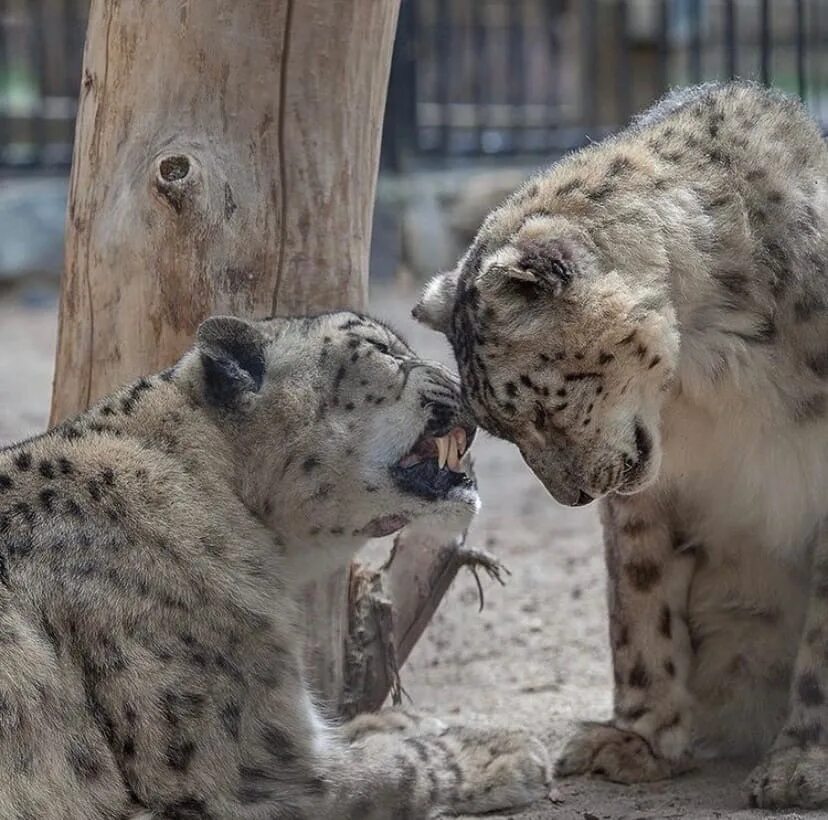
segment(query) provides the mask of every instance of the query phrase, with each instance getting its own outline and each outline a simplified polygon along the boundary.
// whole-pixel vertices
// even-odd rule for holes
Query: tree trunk
[[[399,0],[92,0],[78,114],[67,223],[66,268],[62,290],[52,423],[80,411],[121,383],[171,365],[191,343],[197,324],[212,312],[257,317],[366,306],[371,223],[385,95]],[[317,685],[335,705],[341,696],[348,579],[345,573],[309,599],[310,641]]]
[[[122,382],[169,365],[190,345],[197,323],[214,311],[256,316],[366,305],[368,252],[382,118],[398,0],[93,0],[90,12],[69,203],[66,259],[52,415],[53,421],[79,411]]]

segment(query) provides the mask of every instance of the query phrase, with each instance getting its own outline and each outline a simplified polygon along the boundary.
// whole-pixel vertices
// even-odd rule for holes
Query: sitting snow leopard
[[[345,565],[363,541],[430,518],[459,532],[478,507],[477,489],[462,467],[475,430],[460,407],[457,380],[443,368],[422,361],[384,325],[351,312],[313,318],[248,321],[218,317],[201,324],[195,346],[170,371],[140,380],[45,434],[0,451],[0,818],[82,820],[146,817],[192,820],[290,818],[312,820],[426,818],[441,810],[475,812],[520,805],[544,794],[548,768],[545,750],[535,738],[517,731],[433,727],[395,710],[360,717],[340,730],[325,722],[313,705],[302,673],[300,619],[292,600],[299,584]]]
[[[763,807],[828,805],[828,335],[828,153],[820,131],[799,103],[750,83],[731,83],[674,92],[615,137],[568,156],[527,183],[489,215],[457,269],[432,280],[413,315],[446,334],[456,354],[465,395],[482,427],[517,444],[525,460],[556,500],[577,506],[602,497],[615,687],[614,718],[607,724],[587,724],[576,733],[558,762],[558,774],[595,773],[624,783],[668,777],[704,755],[765,754],[747,784],[750,803]]]

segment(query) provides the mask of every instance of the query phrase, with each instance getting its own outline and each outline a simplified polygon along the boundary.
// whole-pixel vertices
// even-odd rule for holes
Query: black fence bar
[[[670,84],[670,63],[669,30],[670,21],[669,8],[669,0],[658,0],[658,25],[657,46],[658,52],[657,61],[658,67],[657,94],[661,94]]]
[[[548,94],[544,96],[547,104],[547,115],[543,122],[544,127],[548,128],[548,120],[554,117],[560,109],[562,99],[560,78],[562,73],[561,56],[561,41],[559,23],[562,12],[562,0],[552,0],[549,4],[550,13],[546,17],[546,39],[548,44],[550,61],[550,80]]]
[[[761,46],[760,55],[760,74],[762,83],[769,86],[771,82],[771,63],[772,55],[771,32],[770,0],[761,0],[760,4],[761,8],[760,13]]]
[[[416,64],[416,5],[412,3],[403,3],[400,8],[398,23],[398,35],[395,41],[388,88],[382,138],[381,164],[383,168],[397,172],[402,171],[404,155],[418,152],[419,148],[413,141],[417,133],[416,91],[417,87]]]
[[[824,44],[821,29],[822,17],[819,0],[815,0],[810,6],[810,12],[807,29],[811,46],[808,53],[810,65],[811,86],[818,89],[822,88],[822,74],[821,57]],[[824,118],[822,100],[822,94],[818,94],[815,102],[811,102],[811,107],[817,118],[824,123]],[[810,95],[806,100],[810,100]]]
[[[731,79],[738,75],[738,54],[736,6],[734,0],[725,0],[724,7],[724,49],[727,63],[726,68],[727,77]]]
[[[616,52],[617,56],[617,89],[618,111],[617,122],[625,124],[631,113],[630,76],[629,47],[628,40],[628,5],[627,0],[617,0],[615,27],[617,34]]]
[[[508,94],[507,98],[512,121],[510,125],[506,150],[512,152],[517,152],[520,133],[525,126],[526,113],[524,109],[526,80],[524,16],[521,12],[526,10],[521,2],[512,2],[507,5],[508,13]]]
[[[47,93],[44,85],[47,76],[46,49],[46,40],[44,28],[44,16],[45,10],[42,3],[37,3],[32,5],[30,46],[31,50],[30,59],[37,82],[38,99],[35,104],[35,109],[32,113],[30,127],[34,149],[27,160],[32,164],[44,164],[47,157],[46,151],[48,144],[48,138],[45,106],[47,101]]]
[[[4,164],[9,144],[11,140],[7,108],[6,94],[0,88],[0,165]],[[8,73],[8,67],[9,63],[7,43],[8,32],[7,27],[7,0],[0,0],[0,77]],[[10,82],[7,77],[6,83]]]
[[[583,0],[579,5],[581,10],[579,24],[581,31],[581,59],[580,63],[581,81],[581,92],[585,117],[586,122],[596,125],[598,120],[596,70],[595,55],[598,49],[597,14],[597,0]]]
[[[701,23],[701,4],[700,0],[690,0],[690,18],[689,61],[689,78],[691,83],[697,83],[701,81],[702,75]]]
[[[472,28],[472,39],[473,47],[472,60],[481,64],[486,64],[488,41],[488,30],[486,14],[488,7],[486,3],[480,4],[478,0],[469,0],[468,10],[469,16],[473,19]],[[473,75],[473,94],[474,106],[475,142],[478,153],[483,154],[486,148],[485,135],[487,88],[487,78],[484,71],[475,71]],[[480,8],[476,9],[479,4]]]
[[[799,95],[802,100],[806,100],[807,88],[806,59],[805,7],[804,6],[804,0],[795,0],[796,14],[796,62],[798,89]]]
[[[440,118],[438,125],[439,131],[439,150],[441,154],[448,155],[451,135],[449,106],[451,101],[450,92],[450,83],[454,73],[451,69],[452,51],[452,43],[454,27],[451,23],[450,13],[453,9],[453,5],[443,0],[435,0],[433,6],[434,18],[432,22],[437,62],[436,85],[436,95]]]
[[[667,87],[735,76],[758,76],[765,84],[774,81],[774,57],[778,50],[778,82],[802,97],[822,122],[828,90],[824,61],[828,48],[828,0],[634,0],[413,0],[402,0],[398,33],[394,51],[383,137],[383,167],[403,170],[411,162],[500,155],[550,155],[576,147],[616,129]],[[0,167],[14,165],[69,166],[88,0],[0,0]]]

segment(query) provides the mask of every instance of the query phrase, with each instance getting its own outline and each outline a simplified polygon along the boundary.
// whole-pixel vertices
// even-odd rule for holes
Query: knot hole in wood
[[[175,153],[173,154],[165,154],[157,159],[156,164],[155,184],[158,191],[166,201],[177,213],[181,213],[187,199],[191,197],[191,190],[195,183],[198,173],[197,164],[193,158],[183,153]]]

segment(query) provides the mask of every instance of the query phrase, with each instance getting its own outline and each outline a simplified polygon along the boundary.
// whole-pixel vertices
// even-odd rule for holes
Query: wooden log
[[[92,0],[88,26],[67,217],[66,252],[51,419],[53,423],[82,410],[117,385],[172,364],[191,343],[197,324],[212,312],[252,317],[366,307],[371,223],[386,89],[399,0]],[[308,594],[309,652],[316,688],[337,708],[342,696],[348,581],[346,572]]]
[[[52,412],[53,422],[79,411],[120,383],[170,365],[187,347],[200,320],[214,312],[253,316],[366,306],[371,223],[386,86],[399,0],[93,0],[90,11],[68,210],[66,256]]]

